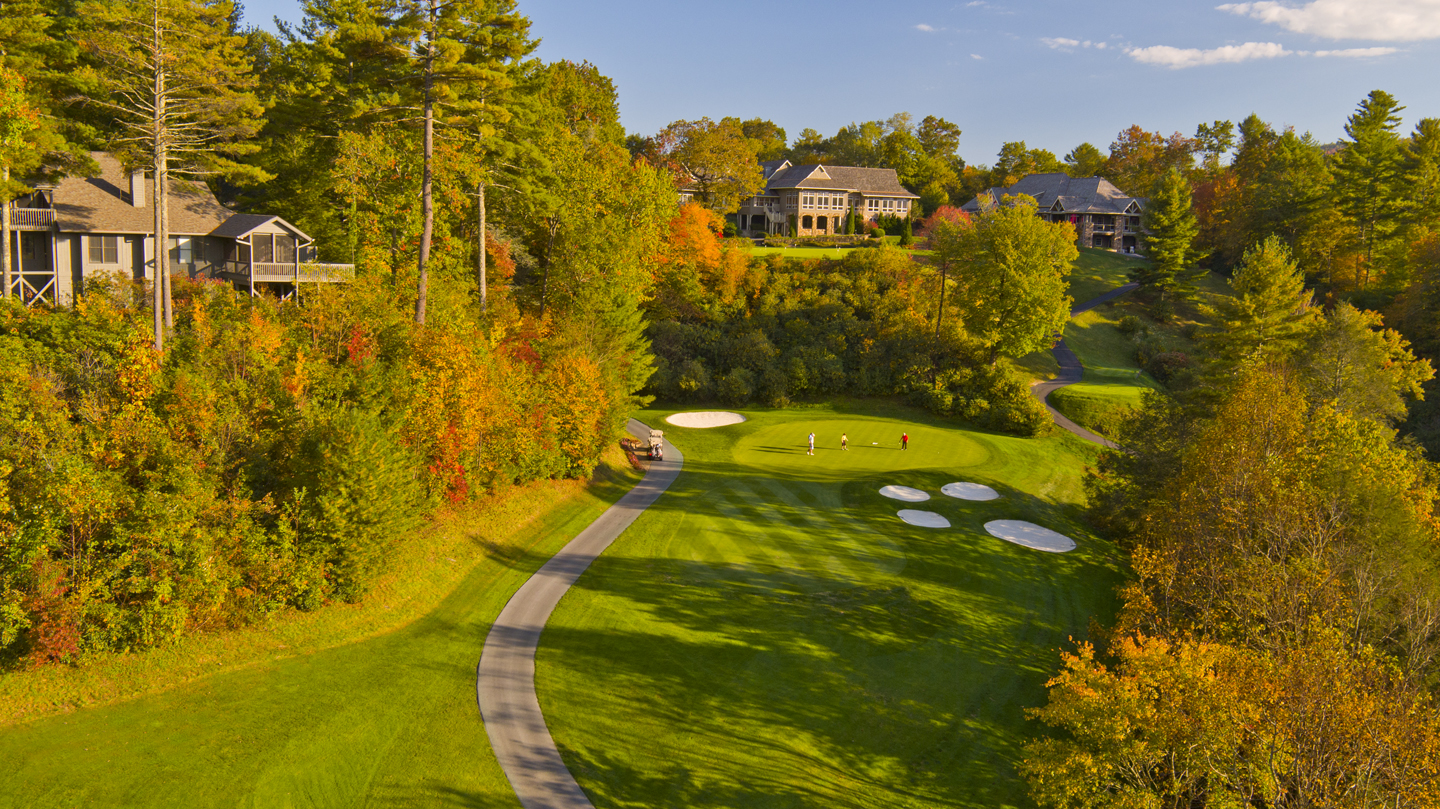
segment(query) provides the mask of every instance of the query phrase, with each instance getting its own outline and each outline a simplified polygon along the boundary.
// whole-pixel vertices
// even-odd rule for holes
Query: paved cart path
[[[1085,440],[1109,448],[1118,448],[1117,444],[1076,424],[1049,404],[1048,397],[1053,391],[1082,381],[1084,369],[1077,357],[1061,338],[1051,350],[1060,367],[1060,373],[1053,379],[1032,385],[1032,392],[1046,407],[1057,425]],[[1139,285],[1130,283],[1107,292],[1091,300],[1073,307],[1070,314],[1072,318],[1134,290]]]
[[[663,461],[655,461],[641,481],[537,571],[512,597],[491,627],[477,668],[477,700],[494,753],[525,809],[594,809],[564,764],[545,723],[535,691],[535,655],[543,627],[561,598],[587,567],[673,483],[683,466],[683,454],[666,440]],[[631,433],[644,439],[650,429],[632,418],[627,425]]]

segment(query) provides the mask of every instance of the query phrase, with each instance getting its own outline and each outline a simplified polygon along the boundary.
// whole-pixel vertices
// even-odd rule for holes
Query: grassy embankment
[[[1068,637],[1084,637],[1090,619],[1112,620],[1120,554],[1080,523],[1081,471],[1095,450],[1067,434],[1029,440],[971,431],[901,406],[849,402],[779,411],[749,411],[746,424],[711,430],[666,429],[685,454],[685,471],[668,493],[586,572],[561,603],[542,638],[537,677],[541,705],[569,766],[598,807],[645,806],[721,807],[1029,806],[1013,767],[1030,727],[1022,710],[1043,702],[1043,685]],[[1031,520],[1073,536],[1080,546],[1069,554],[1045,554],[991,538],[981,525],[1001,517]],[[938,489],[959,479],[991,484],[1003,497],[979,504],[947,498]],[[936,511],[950,518],[950,529],[923,529],[902,523],[895,512],[906,507]],[[889,483],[930,491],[932,500],[914,505],[885,499],[876,490]],[[805,435],[817,433],[816,456],[805,454]],[[902,430],[912,437],[909,451],[898,449]],[[637,415],[656,424],[668,410]],[[840,432],[849,434],[850,451],[839,451]]]
[[[1065,332],[1065,341],[1086,368],[1083,382],[1051,393],[1051,404],[1079,424],[1108,437],[1116,438],[1119,426],[1129,410],[1140,405],[1145,390],[1162,387],[1153,377],[1140,368],[1136,353],[1143,342],[1151,352],[1163,351],[1193,354],[1196,347],[1193,336],[1201,321],[1200,304],[1217,296],[1230,294],[1226,279],[1212,272],[1200,280],[1196,300],[1179,302],[1171,319],[1162,323],[1154,320],[1146,303],[1133,296],[1125,296],[1072,319]],[[1129,334],[1122,331],[1120,322],[1128,317],[1137,329]]]
[[[874,249],[869,248],[809,247],[762,247],[751,247],[751,255],[758,256],[777,254],[788,258],[807,259],[823,258],[828,259],[839,258],[858,249]],[[898,246],[901,237],[897,235],[883,237],[884,242],[893,246]],[[931,251],[918,248],[912,250],[913,254],[919,256],[930,256]]]
[[[332,605],[310,614],[286,613],[263,627],[186,639],[172,648],[102,660],[82,669],[45,668],[0,676],[0,806],[355,806],[365,804],[519,807],[491,752],[475,703],[474,669],[490,622],[529,574],[640,479],[616,450],[590,485],[572,480],[532,484],[443,518],[403,548],[390,570],[361,605]]]

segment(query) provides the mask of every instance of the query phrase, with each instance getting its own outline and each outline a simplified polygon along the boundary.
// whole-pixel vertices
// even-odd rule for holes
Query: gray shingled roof
[[[1035,198],[1041,210],[1051,210],[1058,200],[1062,212],[1071,213],[1122,214],[1131,203],[1139,203],[1143,208],[1144,200],[1127,196],[1107,180],[1098,177],[1072,178],[1063,173],[1030,174],[1008,188],[990,188],[982,194],[997,202],[1005,196],[1027,195]],[[978,208],[980,196],[963,205],[962,210],[973,211]]]
[[[780,189],[805,189],[853,191],[868,195],[879,195],[902,198],[919,199],[918,195],[911,193],[902,186],[894,169],[841,166],[802,165],[791,167],[772,176],[767,184],[766,193],[770,194]]]
[[[152,233],[154,228],[153,180],[145,180],[146,206],[134,207],[130,199],[130,178],[117,159],[107,153],[91,153],[101,171],[97,177],[70,177],[63,179],[54,192],[54,204],[60,232],[132,233]],[[170,194],[169,217],[170,233],[180,235],[207,235],[234,214],[219,204],[204,184],[194,183],[191,191],[179,191],[172,182]]]
[[[263,226],[274,222],[297,235],[303,241],[310,241],[310,237],[301,231],[292,224],[277,216],[269,215],[245,214],[234,214],[207,235],[211,236],[236,239],[244,238],[257,229]]]

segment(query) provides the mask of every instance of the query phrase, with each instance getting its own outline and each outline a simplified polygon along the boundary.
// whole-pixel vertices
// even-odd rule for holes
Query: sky
[[[1291,126],[1328,143],[1342,138],[1345,120],[1370,90],[1383,89],[1399,99],[1406,131],[1420,118],[1440,116],[1440,0],[1328,0],[1237,3],[1101,0],[1086,3],[1002,0],[915,0],[802,2],[798,0],[517,0],[520,12],[530,17],[541,60],[590,61],[615,82],[627,131],[651,135],[674,120],[733,116],[773,120],[794,140],[805,127],[829,136],[852,122],[886,119],[899,112],[943,117],[962,128],[960,154],[969,164],[991,164],[1002,143],[1019,140],[1062,156],[1079,143],[1092,142],[1104,152],[1120,131],[1135,123],[1150,131],[1193,133],[1200,122],[1242,119],[1253,112],[1277,127]],[[270,28],[271,17],[298,20],[299,0],[245,0],[247,20]]]

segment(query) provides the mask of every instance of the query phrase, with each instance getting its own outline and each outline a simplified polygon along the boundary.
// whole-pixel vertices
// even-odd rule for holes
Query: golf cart
[[[663,432],[660,430],[652,429],[649,434],[649,458],[652,460],[659,460],[663,459]]]

